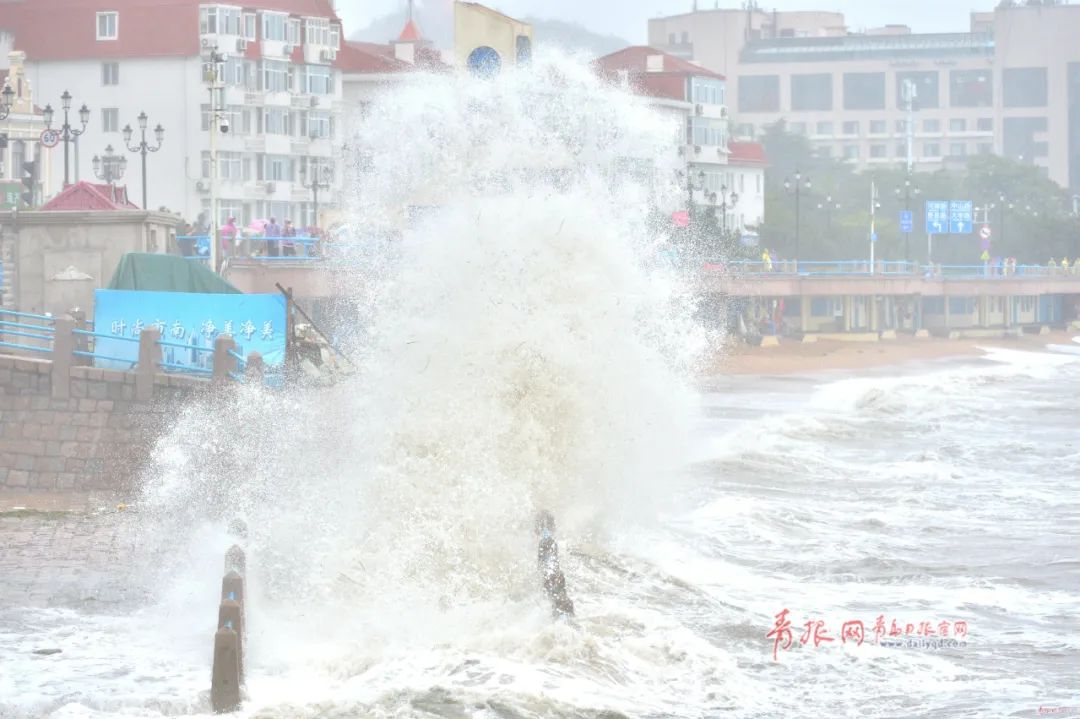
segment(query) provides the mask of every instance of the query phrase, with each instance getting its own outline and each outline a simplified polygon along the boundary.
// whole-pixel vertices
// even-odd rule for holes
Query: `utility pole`
[[[876,210],[878,203],[878,198],[876,184],[873,180],[871,183],[870,222],[870,274],[874,274],[875,270],[875,248],[877,236],[876,233]]]
[[[220,110],[218,105],[220,72],[218,67],[225,62],[225,55],[218,52],[216,46],[210,50],[207,63],[204,69],[204,80],[209,85],[210,107],[209,129],[210,134],[210,207],[209,229],[210,237],[210,267],[215,272],[219,271],[219,254],[220,240],[218,236],[218,173],[217,140],[219,118],[221,122],[221,127],[227,131],[227,122],[219,117]]]

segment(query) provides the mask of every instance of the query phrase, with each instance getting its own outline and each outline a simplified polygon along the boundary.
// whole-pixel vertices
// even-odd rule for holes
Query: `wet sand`
[[[837,370],[855,370],[951,357],[976,356],[983,354],[982,348],[1004,348],[1028,351],[1047,351],[1046,346],[1052,344],[1072,344],[1072,338],[1078,333],[1060,331],[1045,335],[1026,335],[1022,338],[942,339],[919,339],[903,336],[896,339],[865,343],[825,340],[806,344],[793,340],[782,340],[778,347],[754,347],[738,344],[729,345],[709,368],[711,374],[772,375]]]

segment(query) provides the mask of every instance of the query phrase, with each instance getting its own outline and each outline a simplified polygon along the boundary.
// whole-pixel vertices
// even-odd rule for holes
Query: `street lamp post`
[[[107,183],[110,187],[115,201],[115,182],[121,179],[126,171],[127,161],[126,157],[114,153],[113,145],[107,145],[104,156],[94,156],[92,161],[94,174],[98,179]]]
[[[705,186],[706,175],[703,171],[699,171],[696,176],[698,182],[694,182],[695,177],[689,169],[686,173],[679,171],[679,177],[686,180],[687,198],[687,206],[688,218],[692,220],[692,216],[694,203],[694,192],[702,190]]]
[[[826,224],[827,230],[831,235],[832,227],[832,213],[841,209],[841,205],[837,202],[836,203],[831,195],[827,195],[823,202],[819,202],[817,206],[819,210],[824,210],[826,214]]]
[[[1005,236],[1005,216],[1006,209],[1013,210],[1014,204],[1008,200],[1004,193],[1000,193],[996,205],[999,211],[998,234],[998,241],[1003,243]],[[995,203],[992,203],[988,206],[992,209],[995,207]]]
[[[131,146],[133,131],[130,125],[126,125],[123,131],[124,142],[129,152],[140,152],[142,160],[142,209],[147,210],[147,153],[160,151],[163,141],[164,129],[159,123],[154,129],[157,146],[151,146],[146,139],[146,133],[148,121],[148,115],[142,111],[137,118],[141,133],[141,140],[137,145]]]
[[[807,190],[811,189],[811,182],[809,178],[803,178],[800,171],[796,171],[793,177],[786,178],[784,182],[784,189],[795,198],[795,250],[796,268],[800,255],[800,219],[801,197],[803,190]]]
[[[913,197],[916,198],[921,194],[921,189],[917,186],[912,184],[910,177],[904,179],[903,186],[897,186],[895,193],[898,198],[903,198],[905,212],[911,212],[911,201]],[[906,262],[910,262],[910,232],[906,232],[904,245],[905,253],[904,258]]]
[[[727,234],[727,213],[729,206],[729,202],[732,207],[737,205],[739,198],[738,193],[733,190],[729,191],[726,185],[721,185],[719,195],[721,202],[721,211],[722,215],[721,226],[723,236],[726,238]]]
[[[69,113],[72,102],[71,94],[66,89],[61,97],[64,116],[64,123],[59,129],[60,139],[64,144],[64,187],[68,186],[70,182],[69,161],[69,144],[75,140],[84,133],[89,121],[90,111],[84,102],[79,111],[79,118],[82,125],[82,129],[74,129],[69,122]],[[47,105],[43,112],[44,121],[47,129],[52,129],[52,121],[54,117],[54,111],[51,105]]]
[[[313,191],[314,226],[318,227],[319,219],[319,192],[321,189],[326,190],[330,189],[332,185],[332,174],[330,168],[324,165],[316,165],[309,185],[307,166],[305,165],[301,167],[301,182],[302,186]]]
[[[0,120],[7,119],[10,115],[14,102],[14,91],[10,85],[5,85],[3,90],[0,94]]]

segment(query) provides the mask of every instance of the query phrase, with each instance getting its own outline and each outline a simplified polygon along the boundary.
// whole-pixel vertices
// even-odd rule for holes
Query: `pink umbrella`
[[[264,219],[256,219],[251,222],[246,229],[256,232],[261,233],[265,231],[265,227],[269,224],[269,221]]]

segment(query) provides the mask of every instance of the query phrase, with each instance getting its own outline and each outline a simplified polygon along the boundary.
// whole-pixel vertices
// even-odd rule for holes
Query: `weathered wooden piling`
[[[536,521],[536,532],[539,536],[538,563],[542,577],[544,590],[552,604],[553,617],[558,618],[570,618],[574,616],[574,606],[567,593],[564,573],[561,569],[558,554],[558,546],[554,537],[555,521],[551,513],[545,510],[538,513]]]
[[[238,545],[232,545],[226,553],[217,626],[215,637],[211,689],[211,703],[215,713],[228,713],[239,709],[242,697],[242,686],[244,682],[244,641],[245,619],[244,615],[246,562],[245,551]],[[230,527],[230,532],[242,538],[246,536],[246,528],[241,520],[234,520]]]

